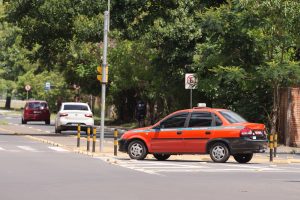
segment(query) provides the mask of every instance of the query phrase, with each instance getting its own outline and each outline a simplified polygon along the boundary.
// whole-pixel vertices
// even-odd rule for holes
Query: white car
[[[85,130],[89,126],[94,126],[94,123],[93,114],[88,104],[84,103],[72,102],[65,102],[63,103],[62,103],[61,107],[58,113],[57,114],[55,122],[55,133],[61,133],[61,131],[70,130],[77,130],[78,124],[82,125],[81,126],[81,130]]]

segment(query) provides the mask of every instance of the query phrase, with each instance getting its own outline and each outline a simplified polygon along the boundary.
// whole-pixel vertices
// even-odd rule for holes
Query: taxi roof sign
[[[206,103],[199,103],[198,102],[197,107],[206,107]]]

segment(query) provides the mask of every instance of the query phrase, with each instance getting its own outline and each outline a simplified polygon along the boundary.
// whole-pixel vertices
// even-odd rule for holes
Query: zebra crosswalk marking
[[[39,151],[29,146],[16,146],[19,148],[23,150],[34,152],[38,152]]]
[[[53,146],[49,146],[48,148],[55,151],[62,152],[69,152],[69,151],[60,147]]]

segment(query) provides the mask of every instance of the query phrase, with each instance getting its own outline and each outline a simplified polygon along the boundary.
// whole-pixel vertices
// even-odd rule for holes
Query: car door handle
[[[208,135],[212,133],[210,131],[206,131],[205,134]]]
[[[179,135],[182,134],[182,131],[177,131],[178,136]]]

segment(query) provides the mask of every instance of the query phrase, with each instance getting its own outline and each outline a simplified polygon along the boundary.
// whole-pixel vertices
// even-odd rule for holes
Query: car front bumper
[[[118,148],[119,146],[118,150],[121,152],[123,152],[127,153],[128,145],[128,140],[124,139],[119,139],[118,142]]]

